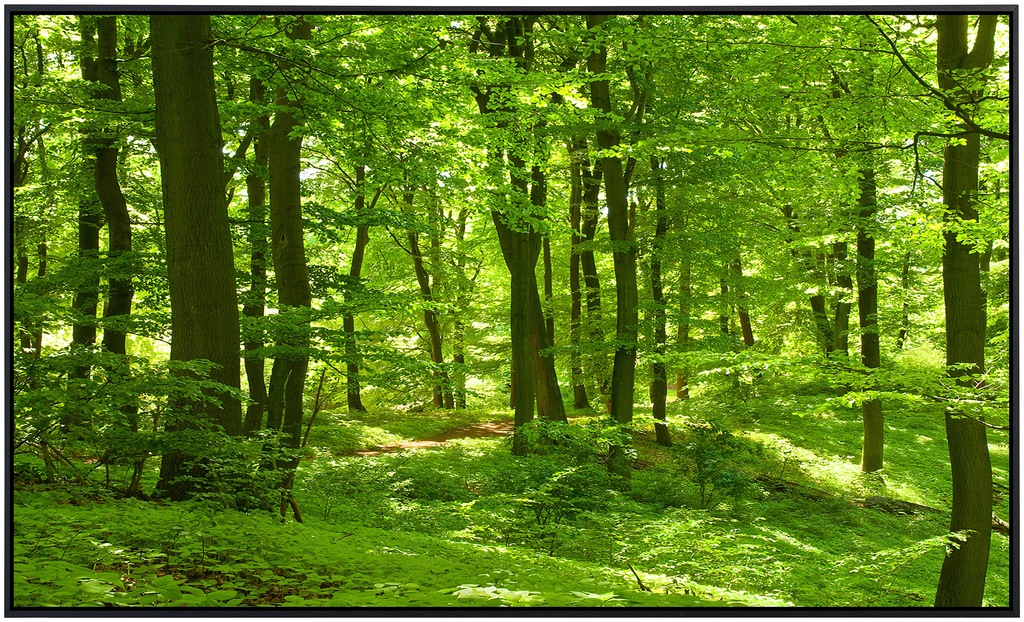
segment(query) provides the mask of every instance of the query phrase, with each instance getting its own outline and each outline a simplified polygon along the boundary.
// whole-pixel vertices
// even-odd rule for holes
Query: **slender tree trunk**
[[[657,156],[650,156],[650,166],[654,173],[655,189],[656,228],[651,257],[651,283],[653,302],[654,342],[655,357],[664,356],[667,339],[665,301],[663,293],[661,266],[661,255],[664,251],[668,222],[664,187],[662,177],[662,162]],[[650,386],[650,392],[656,437],[656,441],[663,446],[669,446],[673,443],[666,423],[667,382],[666,367],[663,360],[657,357],[652,366],[652,378]]]
[[[257,127],[254,142],[254,170],[247,175],[246,184],[248,203],[248,240],[250,252],[250,290],[243,303],[243,314],[251,318],[262,318],[265,313],[267,283],[267,252],[269,248],[267,225],[267,204],[266,173],[269,162],[267,148],[270,126],[269,115],[263,114],[253,120]],[[262,427],[267,406],[268,392],[265,375],[265,357],[258,352],[265,346],[262,326],[256,323],[252,338],[246,341],[245,371],[249,388],[249,403],[245,414],[244,434],[251,434]],[[266,98],[266,90],[262,80],[253,76],[250,80],[249,101],[262,106]]]
[[[440,323],[433,308],[434,301],[429,277],[424,266],[422,254],[419,246],[418,233],[413,231],[408,231],[407,238],[420,292],[425,305],[423,311],[424,323],[428,331],[430,343],[431,360],[435,367],[434,371],[433,404],[436,408],[450,408],[454,406],[446,403],[445,393],[450,394],[450,381],[444,366],[443,347]],[[411,208],[414,197],[412,193],[405,193],[404,200]]]
[[[151,17],[153,81],[156,105],[156,138],[159,149],[165,224],[172,335],[171,361],[210,360],[216,365],[209,378],[237,391],[240,385],[240,340],[232,245],[224,192],[220,126],[214,79],[209,15],[158,14]],[[202,418],[233,435],[241,431],[241,407],[239,401],[226,392],[214,392],[221,405],[178,399],[177,415],[165,423],[170,432],[198,426]],[[189,495],[191,484],[180,479],[189,456],[177,450],[164,453],[157,492],[174,500]]]
[[[463,318],[464,314],[468,314],[472,290],[475,284],[476,274],[470,280],[465,277],[465,259],[459,258],[457,266],[461,275],[457,282],[457,296],[458,310],[453,323],[453,360],[456,365],[453,373],[455,409],[467,409],[467,380],[465,354],[465,339],[466,327]],[[465,239],[469,213],[466,208],[459,211],[457,220],[456,237],[460,252]]]
[[[349,411],[366,411],[361,399],[360,378],[359,374],[360,362],[360,357],[355,335],[355,319],[353,313],[346,313],[343,319],[343,329],[345,336],[345,344],[347,379],[347,403]],[[366,224],[357,227],[355,244],[349,274],[349,287],[356,287],[359,281],[366,247],[369,240],[369,228]],[[365,164],[361,163],[356,168],[356,187],[355,208],[357,212],[365,211],[365,176],[366,168]]]
[[[880,346],[877,317],[878,309],[878,287],[875,269],[875,221],[877,209],[875,171],[869,168],[861,170],[859,205],[859,224],[857,230],[857,264],[858,308],[861,337],[861,348],[862,364],[874,370],[880,366]],[[883,467],[884,425],[881,400],[876,398],[862,402],[861,407],[863,427],[863,438],[861,468],[863,472],[877,471]]]
[[[582,166],[571,144],[569,148],[570,164],[570,225],[571,229],[569,278],[570,284],[570,343],[571,349],[570,364],[575,408],[582,409],[590,407],[586,386],[583,379],[583,370],[580,352],[580,339],[582,312],[582,297],[580,272],[581,262],[579,246],[582,238],[580,234],[583,193]]]
[[[848,245],[846,241],[838,241],[833,244],[833,255],[836,267],[836,282],[840,292],[834,307],[835,315],[833,326],[833,342],[832,351],[840,353],[845,356],[849,356],[849,321],[852,305],[850,297],[853,288],[852,277],[847,265],[848,251]]]
[[[278,433],[282,445],[293,450],[300,447],[303,412],[303,394],[308,366],[309,318],[305,310],[311,308],[311,291],[305,254],[300,181],[302,139],[292,135],[302,124],[296,112],[302,109],[302,100],[294,98],[291,90],[279,86],[275,95],[277,110],[268,137],[268,151],[271,240],[272,257],[278,292],[278,300],[282,310],[296,315],[297,330],[287,337],[278,339],[279,345],[289,347],[291,353],[275,356],[268,392],[268,428]],[[282,471],[282,510],[290,499],[292,478],[299,460],[297,456],[276,462],[275,466]],[[288,37],[294,41],[311,39],[312,26],[300,17],[292,23]]]
[[[95,345],[97,336],[96,321],[98,302],[99,281],[98,264],[100,230],[102,226],[102,207],[91,188],[80,193],[78,212],[78,255],[80,262],[80,278],[76,285],[72,306],[74,313],[72,332],[72,351]],[[95,25],[91,16],[80,16],[82,46],[85,51],[80,60],[82,78],[93,83],[97,80],[97,63],[88,50],[94,43]],[[88,176],[95,176],[96,137],[93,133],[83,137],[83,148]],[[90,374],[90,366],[82,362],[70,373],[70,378],[87,378]],[[65,422],[70,425],[90,426],[90,421],[76,418]]]
[[[747,304],[746,306],[747,293],[743,285],[743,269],[739,248],[729,267],[733,276],[735,293],[734,297],[736,302],[737,312],[740,328],[741,338],[745,347],[749,348],[753,346],[755,342]]]
[[[545,303],[544,305],[545,313],[545,325],[548,341],[552,346],[556,343],[555,338],[555,325],[553,305],[553,281],[550,239],[546,235],[542,242],[544,277]]]
[[[688,352],[690,343],[690,314],[692,295],[691,279],[692,263],[689,255],[684,254],[680,262],[679,293],[679,323],[677,327],[677,348],[682,352]],[[689,399],[689,394],[687,374],[685,368],[677,369],[676,389],[676,399]]]
[[[638,304],[636,250],[629,224],[628,186],[624,174],[622,161],[616,156],[602,158],[606,201],[608,206],[608,220],[616,282],[616,346],[611,385],[611,406],[613,419],[621,425],[632,422],[638,328]],[[605,78],[592,81],[590,85],[592,107],[608,116],[612,111],[609,81]],[[605,119],[597,129],[597,141],[603,151],[612,152],[620,145],[619,132],[605,124],[609,122]],[[606,72],[607,47],[602,43],[587,59],[588,70],[598,77]],[[587,15],[588,29],[596,30],[610,18],[606,15]],[[627,467],[614,465],[616,458],[624,457],[624,448],[613,450],[613,469],[623,474],[629,473]]]
[[[909,322],[910,266],[911,253],[908,250],[904,255],[902,263],[901,278],[901,297],[902,301],[901,310],[900,329],[897,337],[896,346],[896,350],[902,350],[906,342],[910,325]]]
[[[600,283],[593,246],[595,242],[600,210],[598,202],[602,184],[603,172],[601,166],[591,165],[586,155],[587,141],[578,137],[574,143],[574,151],[579,157],[583,187],[581,222],[580,228],[582,239],[580,255],[580,262],[584,283],[588,337],[592,354],[585,359],[585,367],[587,375],[596,381],[600,393],[605,399],[605,408],[610,412],[610,392],[608,362],[602,350],[604,339],[603,320]]]
[[[97,141],[95,168],[95,183],[97,195],[103,208],[108,230],[108,258],[116,265],[109,280],[109,293],[104,312],[104,321],[130,314],[134,290],[128,266],[117,266],[117,260],[132,251],[132,233],[128,208],[118,180],[117,167],[119,149],[112,137],[106,136]],[[95,95],[97,99],[115,102],[121,101],[121,93],[117,63],[117,17],[105,16],[97,19],[98,43],[98,56],[96,64],[97,81],[106,88]],[[111,353],[124,355],[126,351],[126,333],[115,325],[104,327],[103,346]]]
[[[530,305],[529,323],[531,351],[536,379],[537,411],[539,417],[548,421],[568,422],[556,373],[554,355],[548,349],[554,345],[553,330],[553,316],[546,322],[536,281],[535,267],[542,245],[548,241],[538,233],[532,232],[527,233],[530,257],[529,279],[533,284],[529,291]],[[530,201],[535,213],[544,213],[547,195],[546,175],[541,165],[533,165],[531,172]],[[546,253],[545,290],[550,293],[550,253]],[[516,157],[512,157],[513,168],[524,165]]]
[[[833,350],[835,339],[835,333],[830,320],[825,295],[820,289],[820,284],[818,292],[809,296],[814,325],[813,332],[820,352],[826,356]],[[786,241],[792,255],[798,267],[812,278],[820,281],[820,270],[806,253],[798,250],[794,245],[794,238],[800,231],[796,216],[792,207],[787,205],[781,208],[787,222],[788,237]]]
[[[968,530],[972,532],[960,546],[949,551],[942,565],[935,604],[940,607],[978,607],[982,605],[991,538],[992,494],[992,473],[985,426],[970,416],[963,416],[953,405],[946,409],[946,430],[952,477],[952,504],[951,531]],[[959,385],[973,386],[972,375],[984,373],[985,312],[978,255],[969,243],[961,242],[950,226],[944,233],[943,275],[946,327],[946,361],[948,366],[968,364],[968,369],[950,369],[949,374]],[[939,87],[963,102],[972,94],[956,92],[966,71],[988,67],[993,57],[997,15],[981,15],[973,49],[968,53],[968,15],[939,15],[937,19],[937,64]],[[946,222],[977,219],[976,201],[981,136],[975,132],[966,134],[963,144],[948,143],[944,149],[942,191]]]

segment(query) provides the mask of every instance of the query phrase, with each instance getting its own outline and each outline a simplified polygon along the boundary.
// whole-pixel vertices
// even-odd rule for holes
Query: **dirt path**
[[[391,445],[383,446],[368,450],[346,452],[341,455],[354,456],[376,456],[402,449],[414,449],[439,447],[449,440],[465,438],[478,438],[496,436],[503,436],[511,434],[514,426],[512,421],[500,421],[481,423],[465,428],[449,431],[443,434],[424,440],[405,441]]]

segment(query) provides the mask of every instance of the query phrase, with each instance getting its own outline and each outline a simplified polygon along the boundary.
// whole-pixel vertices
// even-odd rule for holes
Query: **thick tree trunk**
[[[232,246],[223,186],[223,156],[213,68],[210,16],[171,14],[151,16],[153,78],[156,106],[156,138],[159,149],[164,211],[172,328],[171,361],[210,360],[216,365],[209,378],[238,390],[240,341]],[[227,393],[216,393],[221,405],[179,400],[178,415],[167,422],[169,432],[196,426],[203,418],[233,435],[241,431],[241,409],[239,401]],[[164,454],[157,488],[158,493],[176,500],[190,493],[190,483],[180,480],[188,455],[175,451]]]
[[[254,121],[257,127],[254,142],[254,169],[246,178],[248,205],[248,241],[250,253],[250,289],[243,303],[243,314],[251,318],[261,318],[265,315],[267,280],[267,253],[269,245],[267,230],[267,206],[265,173],[269,163],[267,148],[270,127],[269,116],[260,114]],[[251,434],[262,427],[267,406],[268,392],[265,375],[265,357],[257,352],[265,346],[261,327],[253,338],[245,342],[245,369],[249,390],[250,403],[247,407],[243,428],[244,434]],[[262,105],[266,97],[266,90],[260,78],[251,77],[249,97],[251,103]]]
[[[611,384],[611,415],[620,425],[632,422],[638,328],[638,307],[636,247],[632,239],[627,185],[621,160],[616,156],[602,158],[605,192],[608,209],[608,221],[616,282],[616,345]],[[592,106],[606,116],[612,113],[609,81],[605,78],[593,80],[590,85]],[[619,131],[608,126],[609,120],[604,118],[597,129],[598,144],[603,151],[612,152],[620,145]],[[602,44],[587,59],[588,70],[598,77],[606,72],[607,47]],[[588,29],[595,30],[610,18],[606,15],[587,15]],[[613,469],[625,474],[629,471],[623,466],[614,466],[615,458],[625,455],[622,447],[613,452]]]
[[[582,360],[580,352],[582,309],[582,297],[580,272],[581,262],[579,246],[582,239],[580,234],[583,193],[582,166],[570,142],[569,150],[570,162],[570,197],[569,201],[571,234],[569,275],[570,289],[570,344],[571,348],[570,363],[575,408],[584,409],[590,406],[583,374]]]
[[[270,204],[271,248],[280,306],[292,313],[304,314],[311,305],[311,291],[305,254],[300,181],[302,139],[291,135],[302,123],[295,113],[301,109],[302,101],[293,99],[289,90],[279,86],[275,94],[277,109],[268,138],[268,152]],[[298,327],[289,337],[279,340],[279,344],[292,350],[289,354],[275,356],[268,393],[268,428],[279,433],[282,445],[291,449],[299,449],[303,414],[303,394],[308,366],[308,355],[303,351],[309,346],[308,319],[307,315],[297,318]],[[274,464],[283,471],[282,486],[282,504],[291,497],[290,487],[293,473],[299,462],[298,456]],[[293,41],[310,39],[313,27],[300,17],[292,25],[288,35]]]
[[[859,203],[859,223],[857,229],[857,264],[858,308],[861,337],[861,350],[862,362],[867,368],[875,369],[880,366],[880,346],[877,317],[878,309],[878,286],[874,263],[875,251],[876,185],[874,169],[863,169],[861,173]],[[884,427],[881,399],[873,399],[862,402],[861,407],[863,427],[863,439],[861,468],[863,472],[877,471],[883,467]]]
[[[934,604],[940,607],[978,607],[982,605],[991,538],[992,494],[992,473],[985,426],[971,417],[964,416],[952,406],[946,410],[946,429],[952,476],[952,504],[951,531],[969,530],[973,531],[959,547],[950,550],[943,563]],[[943,283],[946,323],[946,362],[949,366],[968,364],[970,369],[950,370],[949,375],[960,384],[972,386],[971,375],[984,373],[985,314],[978,255],[969,243],[960,242],[955,232],[946,228],[943,260]],[[940,88],[962,100],[971,94],[957,92],[964,70],[988,67],[993,56],[996,15],[980,16],[976,41],[969,54],[967,49],[968,15],[939,15],[937,19],[937,67]],[[963,144],[947,144],[944,150],[942,190],[946,222],[977,219],[976,199],[980,148],[980,134],[968,133]]]
[[[653,302],[654,343],[655,357],[664,356],[667,339],[665,301],[662,288],[661,255],[664,250],[668,226],[668,221],[664,187],[662,177],[662,163],[658,157],[651,156],[650,165],[655,177],[655,193],[656,227],[651,259],[651,283]],[[666,422],[667,382],[666,367],[663,360],[658,359],[652,365],[652,378],[650,386],[650,396],[652,403],[652,411],[655,422],[656,441],[663,446],[669,446],[673,443]]]

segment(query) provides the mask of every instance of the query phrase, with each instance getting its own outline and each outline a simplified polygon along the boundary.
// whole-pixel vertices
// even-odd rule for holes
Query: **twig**
[[[647,592],[652,592],[652,590],[645,585],[641,580],[638,574],[630,562],[627,561],[627,565],[632,572],[641,590]]]

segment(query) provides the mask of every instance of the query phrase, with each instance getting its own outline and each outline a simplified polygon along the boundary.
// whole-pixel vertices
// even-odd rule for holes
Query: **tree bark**
[[[582,297],[580,272],[581,260],[579,247],[582,239],[580,234],[583,193],[582,167],[571,142],[569,146],[570,168],[570,197],[569,201],[571,234],[569,275],[570,289],[570,341],[571,353],[570,358],[571,378],[573,387],[574,407],[578,409],[590,408],[586,387],[583,378],[583,370],[580,350],[582,310]]]
[[[596,265],[596,260],[593,248],[596,238],[596,232],[600,214],[599,201],[603,176],[602,168],[596,164],[592,166],[587,156],[587,141],[582,138],[575,138],[573,145],[574,152],[580,161],[583,190],[580,232],[582,237],[581,243],[580,262],[584,283],[587,334],[592,354],[585,358],[586,375],[597,381],[599,392],[604,397],[606,409],[610,412],[610,392],[608,362],[602,350],[604,336],[600,281]]]
[[[638,308],[636,246],[632,239],[627,185],[621,160],[615,155],[606,155],[602,160],[606,200],[608,208],[608,222],[616,281],[616,345],[611,384],[611,415],[620,425],[632,422],[638,328]],[[593,80],[590,84],[591,104],[607,117],[598,122],[597,138],[601,151],[612,152],[621,144],[618,130],[610,126],[607,118],[612,112],[609,80],[605,78]],[[595,75],[603,75],[606,69],[607,47],[603,42],[587,58],[588,70]],[[598,30],[610,17],[606,15],[587,15],[587,24],[590,31]],[[623,447],[613,451],[613,459],[623,454]],[[612,467],[622,473],[629,473],[624,467]]]
[[[79,198],[78,215],[78,255],[80,262],[80,279],[77,281],[72,306],[74,313],[72,332],[72,351],[94,345],[97,337],[96,321],[99,286],[98,262],[99,250],[99,233],[102,226],[102,207],[93,189],[83,191]],[[94,44],[95,28],[92,16],[80,16],[81,33],[83,52],[80,62],[82,78],[94,83],[97,79],[97,64],[88,49]],[[95,177],[96,135],[91,131],[83,137],[83,148],[88,175]],[[68,375],[73,379],[87,378],[90,374],[90,366],[86,363],[81,363]],[[70,425],[91,425],[87,419],[76,419],[65,422]]]
[[[650,165],[654,175],[656,226],[650,264],[653,305],[654,345],[655,361],[652,365],[652,378],[650,386],[650,396],[652,403],[652,412],[655,422],[656,442],[664,446],[672,446],[671,436],[666,423],[667,379],[665,362],[659,358],[664,355],[667,338],[665,301],[663,292],[661,266],[661,255],[664,251],[668,227],[668,221],[664,186],[662,176],[662,161],[656,156],[650,156]]]
[[[117,167],[119,149],[113,137],[106,135],[98,139],[94,172],[96,192],[103,209],[108,231],[108,258],[116,264],[118,258],[132,251],[132,233],[128,208],[118,180]],[[98,45],[98,55],[96,63],[96,79],[106,88],[97,93],[96,98],[113,102],[122,101],[117,62],[117,17],[105,16],[97,19]],[[109,292],[103,315],[104,321],[130,314],[134,292],[130,272],[126,266],[117,266],[109,280]],[[116,326],[104,325],[103,346],[109,352],[122,355],[126,354],[126,333]]]
[[[360,363],[360,357],[355,335],[355,318],[353,313],[346,313],[343,319],[343,328],[345,339],[346,369],[347,373],[346,382],[347,406],[350,411],[366,411],[361,399],[361,386],[359,373]],[[349,287],[358,287],[366,247],[369,240],[369,226],[361,225],[357,227],[355,244],[349,274]],[[366,209],[365,200],[365,177],[366,167],[365,163],[361,163],[356,167],[355,210],[360,213]]]
[[[902,263],[901,278],[901,295],[902,301],[901,310],[900,329],[897,337],[896,346],[896,350],[902,350],[905,344],[909,329],[909,308],[910,278],[909,280],[911,252],[907,251],[904,255]]]
[[[239,329],[232,246],[223,185],[223,162],[220,127],[213,70],[210,17],[206,15],[152,15],[151,21],[153,79],[156,105],[156,135],[160,159],[172,325],[171,361],[211,360],[216,366],[210,373],[210,379],[234,389],[239,389]],[[195,427],[204,419],[232,435],[241,432],[241,409],[239,401],[226,392],[215,392],[222,405],[178,399],[178,416],[166,422],[169,432]],[[176,450],[163,455],[157,492],[172,499],[181,499],[189,494],[191,484],[180,479],[188,456]]]
[[[857,229],[857,271],[859,324],[861,335],[861,358],[865,367],[875,369],[880,366],[880,345],[877,316],[878,310],[878,287],[875,269],[875,241],[874,234],[877,208],[875,171],[869,168],[861,170],[859,202],[859,221]],[[883,468],[884,424],[881,399],[862,401],[861,408],[863,427],[863,438],[861,468],[863,472],[872,472]]]
[[[267,148],[270,126],[269,115],[263,114],[255,118],[256,132],[253,140],[254,170],[247,175],[246,184],[248,203],[248,241],[250,253],[250,289],[243,305],[243,314],[251,318],[261,318],[265,315],[267,280],[267,253],[269,246],[267,228],[267,194],[265,173],[269,163]],[[262,327],[257,327],[253,338],[245,342],[245,369],[249,390],[250,403],[247,407],[243,429],[245,434],[251,434],[262,427],[267,405],[268,393],[265,375],[265,357],[258,351],[265,346]],[[266,88],[258,77],[250,77],[249,102],[260,105],[265,104]]]
[[[982,605],[991,538],[992,494],[992,474],[985,427],[981,422],[957,412],[955,406],[950,406],[945,415],[948,448],[952,473],[952,504],[951,531],[969,530],[973,531],[959,547],[950,551],[942,565],[935,601],[937,607],[978,607]],[[958,384],[972,386],[971,375],[984,373],[985,314],[978,255],[969,243],[962,243],[948,227],[944,233],[943,276],[946,328],[946,364],[950,365],[969,364],[969,369],[958,370],[950,369],[949,374]],[[939,87],[961,101],[972,94],[958,92],[960,81],[969,71],[987,67],[993,58],[996,15],[980,16],[976,41],[969,54],[967,49],[968,15],[938,15],[937,20],[937,64]],[[976,200],[980,151],[980,134],[973,132],[966,135],[964,144],[947,144],[944,150],[942,191],[946,222],[977,219]]]
[[[504,259],[511,275],[511,330],[512,336],[511,405],[515,410],[517,428],[533,419],[533,402],[535,398],[539,416],[545,420],[567,421],[552,354],[542,352],[550,346],[535,274],[536,265],[541,248],[541,237],[529,220],[540,212],[546,200],[545,178],[540,162],[529,168],[523,157],[511,151],[506,154],[502,148],[493,145],[492,165],[497,164],[507,156],[511,190],[508,213],[494,208],[492,215]],[[532,57],[532,28],[535,18],[511,16],[503,19],[485,44],[491,57],[510,56],[522,72],[529,73]],[[481,114],[516,112],[510,105],[501,104],[492,110],[492,95],[496,90],[508,92],[508,84],[482,88],[474,86],[474,94]],[[517,436],[513,442],[514,451],[526,451]],[[503,129],[510,127],[508,120],[498,120],[496,126]],[[482,27],[474,41],[481,42]],[[528,381],[524,376],[528,374],[535,377]],[[530,180],[524,175],[530,169]],[[529,370],[530,360],[534,369]]]
[[[289,349],[288,353],[279,353],[274,360],[268,392],[268,428],[278,433],[284,447],[297,450],[300,446],[303,411],[302,399],[308,367],[309,319],[304,310],[311,307],[311,291],[305,254],[300,176],[302,137],[293,137],[293,132],[303,124],[295,112],[302,109],[302,99],[292,97],[288,89],[279,86],[275,94],[277,109],[268,138],[268,153],[270,202],[271,249],[280,307],[287,312],[297,314],[297,326],[292,335],[278,340],[278,345]],[[275,467],[282,470],[282,507],[289,496],[292,477],[299,460],[297,456],[276,462]],[[291,25],[288,37],[294,41],[311,39],[312,26],[299,16]]]
[[[813,319],[813,333],[820,352],[827,357],[833,349],[835,342],[835,333],[829,317],[825,294],[820,292],[820,283],[818,292],[809,296]],[[820,279],[820,269],[808,254],[800,251],[793,245],[795,236],[801,231],[792,206],[782,206],[781,210],[786,219],[788,235],[786,242],[790,248],[790,252],[798,267],[808,274],[812,278]]]
[[[450,380],[444,367],[443,346],[440,323],[433,307],[434,303],[429,276],[424,266],[422,254],[419,245],[419,234],[414,231],[407,231],[407,238],[417,280],[424,306],[423,312],[424,322],[428,332],[430,345],[431,360],[434,365],[433,405],[437,408],[453,408],[454,404],[450,403],[451,397]],[[404,202],[411,208],[414,198],[413,193],[408,192],[404,194]]]
[[[737,249],[734,257],[730,265],[730,269],[733,276],[735,293],[734,298],[736,303],[738,320],[740,326],[741,338],[745,347],[749,348],[753,346],[755,342],[748,310],[746,303],[747,294],[743,284],[743,270],[740,249]]]
[[[691,280],[692,262],[689,256],[684,254],[680,262],[679,293],[679,323],[677,327],[677,348],[682,352],[687,352],[689,348],[690,337],[689,333],[690,325],[690,315],[692,292]],[[685,368],[677,369],[676,391],[676,399],[689,399],[689,394],[687,374]]]

